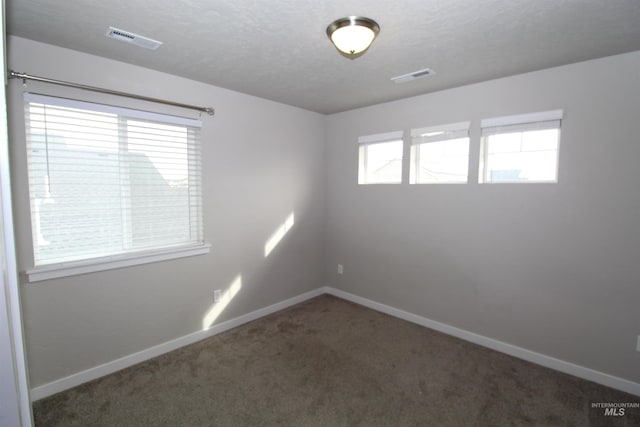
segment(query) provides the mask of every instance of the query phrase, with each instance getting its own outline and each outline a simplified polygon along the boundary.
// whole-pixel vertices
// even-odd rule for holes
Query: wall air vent
[[[420,70],[410,73],[394,77],[390,79],[396,83],[403,83],[426,77],[435,74],[435,71],[429,68],[424,69]]]
[[[156,50],[162,43],[162,42],[145,37],[126,31],[118,29],[113,27],[109,27],[105,35],[110,38],[111,38],[125,42],[149,49]]]

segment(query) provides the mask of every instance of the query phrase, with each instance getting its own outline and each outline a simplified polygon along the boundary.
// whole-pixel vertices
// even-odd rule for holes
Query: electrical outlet
[[[342,275],[344,270],[342,264],[338,264],[337,267],[337,273],[340,275]]]
[[[222,297],[222,291],[218,289],[219,290],[214,290],[214,301],[215,303],[219,302]]]

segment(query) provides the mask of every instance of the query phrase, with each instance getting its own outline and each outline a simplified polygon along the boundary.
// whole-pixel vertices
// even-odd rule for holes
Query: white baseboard
[[[436,321],[358,296],[344,291],[329,287],[325,287],[325,292],[329,294],[404,320],[457,337],[470,342],[534,363],[552,369],[635,395],[640,396],[640,384],[549,356],[529,350],[465,330]]]
[[[93,380],[182,347],[207,338],[289,307],[312,298],[326,293],[401,319],[432,329],[546,367],[632,394],[640,396],[640,384],[519,347],[436,321],[330,287],[323,287],[317,289],[221,323],[213,326],[207,330],[195,332],[141,351],[31,389],[31,400],[35,401]]]
[[[30,392],[31,400],[35,401],[74,387],[158,356],[215,335],[257,319],[284,309],[327,292],[326,288],[320,288],[291,298],[215,325],[206,330],[198,331],[135,353],[71,375],[31,389]]]

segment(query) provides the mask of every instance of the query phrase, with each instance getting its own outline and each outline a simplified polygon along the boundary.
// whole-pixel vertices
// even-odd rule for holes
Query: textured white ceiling
[[[7,0],[7,29],[10,34],[122,61],[158,70],[323,113],[331,113],[476,82],[640,49],[640,0],[398,0],[394,2],[381,0],[114,0],[100,2],[87,0]],[[326,36],[325,27],[334,20],[347,15],[363,15],[376,20],[381,26],[381,33],[368,52],[360,58],[351,61],[339,55]],[[164,42],[158,50],[151,51],[106,38],[104,34],[110,25]],[[392,83],[389,78],[427,67],[434,69],[437,75],[403,84]]]

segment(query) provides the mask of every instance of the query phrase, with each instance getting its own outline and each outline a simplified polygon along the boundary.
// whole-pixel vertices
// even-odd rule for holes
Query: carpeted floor
[[[640,426],[640,409],[627,409],[623,417],[604,416],[604,410],[590,407],[592,402],[640,402],[640,398],[538,366],[368,309],[334,297],[324,295],[192,345],[34,403],[35,425],[48,426],[411,426],[605,425]]]

